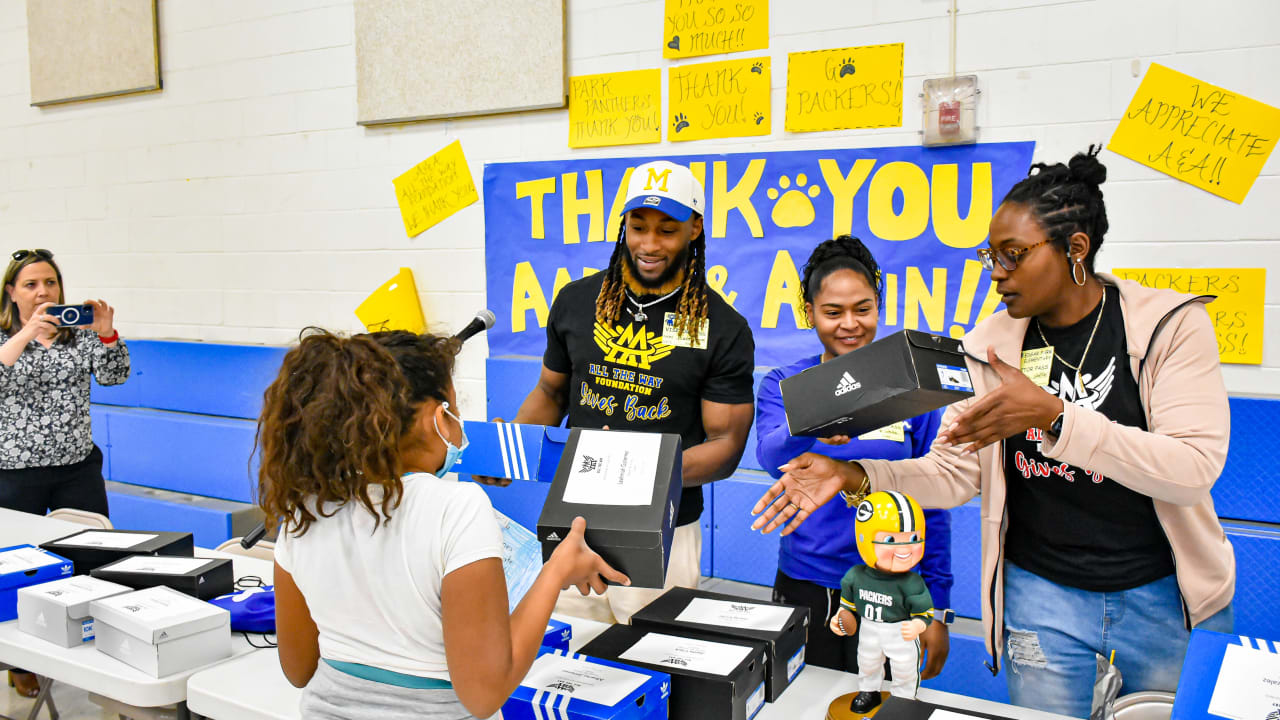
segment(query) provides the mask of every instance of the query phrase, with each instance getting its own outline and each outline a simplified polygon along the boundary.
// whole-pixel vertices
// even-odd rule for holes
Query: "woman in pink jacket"
[[[848,501],[872,490],[899,490],[915,496],[926,507],[954,507],[982,494],[983,618],[993,674],[1004,664],[1013,703],[1081,718],[1089,715],[1097,654],[1108,656],[1114,649],[1126,692],[1175,689],[1192,626],[1231,633],[1235,573],[1233,552],[1214,511],[1210,490],[1226,461],[1230,417],[1214,333],[1205,305],[1212,298],[1151,289],[1094,272],[1094,261],[1108,227],[1100,185],[1107,174],[1092,147],[1066,164],[1038,165],[1005,198],[990,222],[989,247],[977,250],[1007,308],[984,321],[963,339],[976,396],[948,407],[932,451],[918,460],[841,462],[809,452],[782,466],[786,473],[757,503],[755,528],[792,530],[840,491]]]

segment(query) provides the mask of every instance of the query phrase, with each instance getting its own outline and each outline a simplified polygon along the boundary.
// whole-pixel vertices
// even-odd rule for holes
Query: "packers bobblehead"
[[[913,570],[924,554],[925,527],[922,509],[914,499],[900,492],[882,491],[867,496],[857,507],[855,532],[858,550],[866,564],[851,567],[841,582],[841,608],[829,623],[831,631],[842,636],[858,631],[859,692],[852,696],[849,709],[856,713],[866,713],[881,703],[880,689],[884,678],[884,661],[888,658],[892,676],[890,691],[895,696],[914,698],[918,688],[921,657],[919,636],[932,620],[933,602],[922,577]]]

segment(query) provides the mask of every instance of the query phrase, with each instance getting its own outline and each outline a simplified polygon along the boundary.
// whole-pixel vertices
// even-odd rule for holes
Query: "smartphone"
[[[61,326],[87,326],[94,323],[94,306],[87,304],[82,305],[54,305],[47,308],[46,313],[58,319]]]

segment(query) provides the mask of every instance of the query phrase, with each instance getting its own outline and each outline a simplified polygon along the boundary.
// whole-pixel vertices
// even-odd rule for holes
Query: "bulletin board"
[[[156,0],[27,0],[27,9],[31,104],[38,106],[160,89],[160,80]]]
[[[565,0],[355,0],[358,123],[364,125],[558,107],[566,106],[565,41]]]

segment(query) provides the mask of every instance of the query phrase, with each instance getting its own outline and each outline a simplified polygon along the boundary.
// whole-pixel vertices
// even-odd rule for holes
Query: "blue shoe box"
[[[552,482],[570,432],[567,428],[508,423],[467,421],[465,428],[469,446],[454,470],[460,474],[545,482]]]
[[[28,544],[0,548],[0,623],[17,619],[17,592],[19,588],[41,584],[73,574],[73,565],[70,560]]]
[[[554,650],[568,651],[570,641],[572,637],[572,629],[570,624],[553,619],[549,619],[542,646],[549,649]]]
[[[525,678],[502,707],[502,716],[507,720],[545,720],[550,717],[559,720],[665,720],[668,716],[668,701],[671,685],[670,676],[665,673],[544,647]]]

